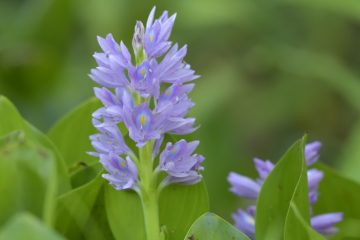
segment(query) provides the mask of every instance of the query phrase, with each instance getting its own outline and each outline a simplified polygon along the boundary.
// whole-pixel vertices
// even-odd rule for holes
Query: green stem
[[[146,240],[161,240],[160,234],[159,211],[158,203],[157,184],[156,174],[153,169],[152,153],[153,145],[153,141],[149,141],[146,145],[139,149],[141,168],[139,169],[139,173],[141,181],[140,186],[140,194],[143,210],[146,235]]]

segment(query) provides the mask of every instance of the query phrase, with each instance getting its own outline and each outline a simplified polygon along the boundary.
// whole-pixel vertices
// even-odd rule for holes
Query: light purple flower
[[[144,45],[146,52],[147,56],[150,58],[154,57],[158,57],[162,55],[167,52],[171,45],[171,41],[168,41],[173,27],[176,16],[176,14],[172,15],[169,19],[168,15],[168,11],[164,11],[160,18],[154,21],[155,10],[155,6],[151,11],[147,21],[146,26],[144,41]]]
[[[264,161],[258,158],[254,158],[254,164],[259,175],[259,178],[255,181],[249,178],[233,172],[228,175],[228,181],[231,186],[230,191],[238,196],[250,199],[257,199],[263,183],[274,168],[274,164],[268,160]],[[338,230],[334,225],[341,221],[343,216],[341,213],[331,213],[311,217],[311,226],[320,233],[324,235],[334,234]],[[254,238],[255,224],[254,218],[255,206],[253,206],[246,211],[240,209],[235,213],[233,215],[236,227],[248,235],[249,237]],[[324,176],[323,172],[316,169],[311,169],[307,171],[309,204],[313,205],[317,202],[319,193],[318,194],[319,185]],[[305,159],[308,166],[319,160],[319,151],[321,146],[321,142],[313,142],[306,145],[305,150]]]
[[[127,156],[125,160],[115,154],[112,153],[108,154],[100,154],[100,162],[108,173],[101,175],[107,180],[108,180],[113,187],[118,190],[129,189],[136,189],[137,185],[138,177],[137,169],[132,160]]]
[[[343,213],[327,213],[329,214],[324,214],[313,216],[311,219],[311,225],[315,230],[324,235],[330,235],[335,233],[339,230],[334,226],[338,223],[342,221],[343,217]]]
[[[194,118],[187,117],[188,112],[194,105],[188,95],[195,86],[189,82],[199,77],[184,61],[187,51],[187,46],[180,48],[169,40],[176,15],[169,16],[167,11],[163,12],[159,18],[155,20],[155,6],[150,13],[145,27],[141,21],[136,22],[132,45],[134,54],[133,59],[129,51],[123,42],[116,42],[113,36],[109,34],[104,38],[98,36],[98,41],[102,51],[93,55],[98,65],[96,68],[92,69],[89,75],[96,83],[100,84],[103,88],[94,88],[95,95],[104,105],[93,113],[93,124],[99,132],[90,137],[93,146],[97,152],[91,154],[98,157],[102,156],[103,164],[117,157],[121,159],[130,154],[134,159],[138,158],[134,153],[139,152],[129,148],[124,142],[118,127],[121,123],[127,128],[129,137],[135,142],[137,147],[141,148],[150,142],[154,143],[152,157],[153,162],[161,151],[165,134],[173,134],[182,135],[190,133],[196,130]],[[160,155],[160,165],[157,169],[167,172],[168,176],[164,179],[169,183],[175,182],[189,184],[193,184],[201,180],[201,163],[204,159],[201,155],[193,154],[198,141],[187,143],[183,140],[174,144],[168,143]],[[167,148],[180,148],[181,155],[174,157]],[[122,176],[121,182],[125,181],[126,176],[132,179],[128,173]],[[131,161],[127,157],[125,161]],[[125,171],[122,167],[119,171]]]
[[[275,165],[271,162],[268,160],[266,160],[264,161],[258,158],[254,158],[254,160],[253,160],[257,171],[260,177],[260,180],[263,181],[264,181],[273,169]]]
[[[231,186],[230,191],[237,195],[238,196],[250,199],[257,199],[259,193],[261,188],[261,184],[249,178],[233,172],[230,172],[227,179]]]
[[[308,166],[312,165],[313,164],[317,161],[318,161],[320,154],[321,142],[317,141],[315,141],[306,145],[305,150],[305,159]]]
[[[245,211],[241,209],[238,209],[232,216],[233,219],[237,228],[244,233],[249,237],[252,239],[254,239],[255,231],[255,206],[251,206]]]
[[[200,141],[195,141],[187,143],[185,140],[181,140],[173,144],[168,142],[160,157],[159,169],[168,173],[169,177],[166,181],[171,182],[180,182],[189,184],[193,184],[201,180],[201,176],[198,172],[204,169],[199,165],[204,161],[204,157],[193,153],[198,145]]]

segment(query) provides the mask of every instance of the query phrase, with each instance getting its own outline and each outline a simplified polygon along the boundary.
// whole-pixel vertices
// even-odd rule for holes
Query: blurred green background
[[[226,177],[230,170],[255,176],[251,160],[255,156],[265,159],[277,160],[293,141],[308,133],[311,140],[317,139],[323,141],[322,160],[335,167],[351,178],[359,180],[360,154],[357,144],[360,140],[360,74],[358,66],[360,62],[360,2],[356,0],[339,1],[335,0],[268,1],[254,0],[184,0],[178,1],[96,0],[0,0],[0,93],[10,98],[17,105],[23,116],[44,132],[61,116],[92,95],[93,84],[87,75],[95,63],[92,57],[93,52],[100,50],[96,41],[96,35],[104,36],[111,31],[118,41],[123,40],[129,47],[136,19],[145,21],[152,6],[156,4],[158,14],[165,9],[178,14],[171,40],[189,45],[187,60],[202,77],[197,82],[197,87],[192,95],[196,105],[191,114],[196,116],[201,127],[191,138],[201,139],[200,152],[207,157],[205,176],[209,191],[212,210],[228,219],[240,201],[229,192]]]

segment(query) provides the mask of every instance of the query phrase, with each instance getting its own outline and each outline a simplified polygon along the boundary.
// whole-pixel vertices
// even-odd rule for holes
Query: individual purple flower
[[[230,191],[237,195],[238,196],[250,199],[257,199],[259,193],[261,188],[261,184],[249,178],[233,172],[230,172],[227,179],[231,186]]]
[[[264,161],[258,158],[254,158],[254,165],[260,177],[255,181],[249,178],[233,172],[228,175],[228,181],[231,186],[230,191],[238,196],[250,199],[257,199],[263,183],[275,167],[273,163],[268,160]],[[337,229],[333,226],[337,223],[340,222],[342,218],[342,214],[338,213],[331,213],[329,214],[325,214],[312,217],[311,222],[312,227],[320,233],[324,235],[335,233]],[[235,222],[235,226],[252,238],[254,238],[255,223],[254,218],[255,206],[252,207],[246,211],[240,209],[232,216]],[[309,203],[312,205],[316,203],[318,199],[318,191],[319,185],[324,176],[323,172],[316,169],[307,170]],[[305,147],[305,160],[308,166],[319,160],[319,151],[322,143],[316,141],[308,144]]]
[[[108,180],[113,187],[118,190],[129,189],[135,189],[136,191],[137,186],[138,176],[137,169],[135,165],[128,156],[125,160],[115,154],[112,153],[108,154],[100,154],[100,162],[103,166],[107,173],[102,175],[106,180]]]
[[[151,11],[147,21],[144,39],[144,47],[146,51],[147,56],[150,58],[154,57],[158,57],[162,55],[167,52],[171,45],[171,41],[168,41],[173,27],[176,16],[176,14],[172,15],[169,19],[168,15],[168,11],[164,11],[160,18],[154,21],[154,17],[156,8],[154,7]]]
[[[193,154],[200,141],[195,141],[187,143],[185,140],[180,140],[174,144],[168,143],[163,151],[160,156],[159,170],[167,172],[170,177],[164,181],[171,183],[178,182],[190,184],[193,184],[201,180],[201,175],[198,173],[203,169],[200,165],[204,159],[202,155]]]
[[[305,150],[305,159],[308,166],[312,165],[313,164],[317,161],[318,161],[320,154],[319,154],[322,143],[318,141],[314,141],[306,145]]]
[[[194,74],[196,73],[191,69],[189,64],[184,63],[183,59],[187,52],[187,45],[178,50],[178,46],[176,43],[165,56],[159,65],[154,68],[154,73],[160,81],[164,82],[173,83],[182,83],[194,80],[200,76]]]
[[[315,230],[321,234],[326,235],[330,235],[335,233],[339,230],[333,225],[335,225],[343,220],[343,213],[327,213],[329,214],[324,214],[313,216],[311,219],[311,225]]]
[[[92,145],[96,150],[96,153],[92,153],[92,155],[98,156],[101,154],[106,154],[111,153],[118,154],[118,155],[127,153],[130,151],[126,144],[125,143],[122,135],[120,131],[117,126],[113,126],[107,125],[109,126],[98,127],[100,133],[90,136],[90,138]]]
[[[316,169],[311,169],[307,171],[308,182],[309,200],[311,204],[313,204],[317,202],[318,195],[318,191],[319,185],[324,176],[323,172]]]
[[[248,236],[252,239],[254,239],[255,231],[255,206],[251,206],[245,211],[241,209],[238,209],[232,216],[233,219],[237,228]]]
[[[254,160],[253,160],[257,171],[260,177],[260,180],[263,181],[264,181],[273,169],[276,166],[273,163],[268,160],[264,161],[258,158],[254,158]]]

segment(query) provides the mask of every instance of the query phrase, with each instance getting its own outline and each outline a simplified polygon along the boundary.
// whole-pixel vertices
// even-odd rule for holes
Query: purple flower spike
[[[315,230],[324,235],[330,235],[336,233],[338,230],[334,225],[342,221],[343,217],[343,213],[327,213],[329,214],[324,214],[315,216],[311,218],[311,225]]]
[[[186,135],[196,130],[195,119],[187,116],[189,111],[194,105],[188,95],[196,85],[189,82],[199,77],[184,60],[187,52],[187,46],[180,48],[169,40],[176,16],[176,14],[169,16],[168,12],[164,11],[159,18],[155,19],[155,6],[150,13],[145,27],[141,21],[137,21],[132,39],[133,59],[130,52],[122,41],[116,42],[113,36],[109,34],[104,38],[98,36],[98,41],[102,51],[93,55],[98,66],[90,71],[89,77],[102,86],[94,88],[95,95],[104,105],[92,114],[94,127],[100,132],[89,137],[96,152],[90,154],[100,158],[102,163],[109,174],[103,176],[118,189],[129,188],[130,182],[125,181],[132,171],[138,167],[139,179],[144,179],[141,173],[148,172],[141,169],[143,161],[154,161],[160,155],[159,166],[146,165],[153,170],[154,176],[160,170],[168,173],[162,183],[174,183],[193,184],[199,182],[202,177],[200,173],[203,168],[200,164],[205,160],[202,156],[193,153],[198,143],[197,141],[188,143],[183,140],[174,144],[168,143],[164,150],[163,141],[166,134]],[[127,136],[136,143],[137,150],[131,149],[126,145],[119,129],[120,124],[127,128]],[[126,163],[127,168],[120,165],[114,166],[115,162]],[[127,155],[137,162],[136,166],[127,162],[132,160]],[[177,155],[171,152],[179,151]],[[115,181],[118,176],[119,182]]]
[[[136,189],[137,187],[138,175],[136,167],[128,156],[125,160],[115,154],[100,154],[100,162],[108,173],[101,175],[107,180],[108,180],[113,187],[118,190],[129,189]]]
[[[254,239],[255,231],[255,206],[251,206],[245,211],[241,209],[238,209],[232,216],[233,219],[237,228],[248,236],[252,239]]]
[[[308,166],[312,165],[313,164],[318,161],[320,154],[319,154],[321,146],[321,142],[317,141],[315,141],[310,143],[305,146],[305,159]]]
[[[202,155],[193,154],[200,141],[195,141],[187,143],[185,140],[181,140],[173,144],[168,142],[163,152],[162,152],[160,156],[160,160],[159,169],[168,173],[170,177],[165,181],[172,182],[180,182],[189,184],[193,184],[201,180],[201,176],[198,172],[204,168],[199,165],[205,160]]]
[[[230,191],[237,195],[241,197],[244,197],[250,199],[257,199],[259,193],[261,188],[261,185],[257,182],[249,178],[233,172],[231,172],[228,177],[227,179],[228,181],[231,185]]]

